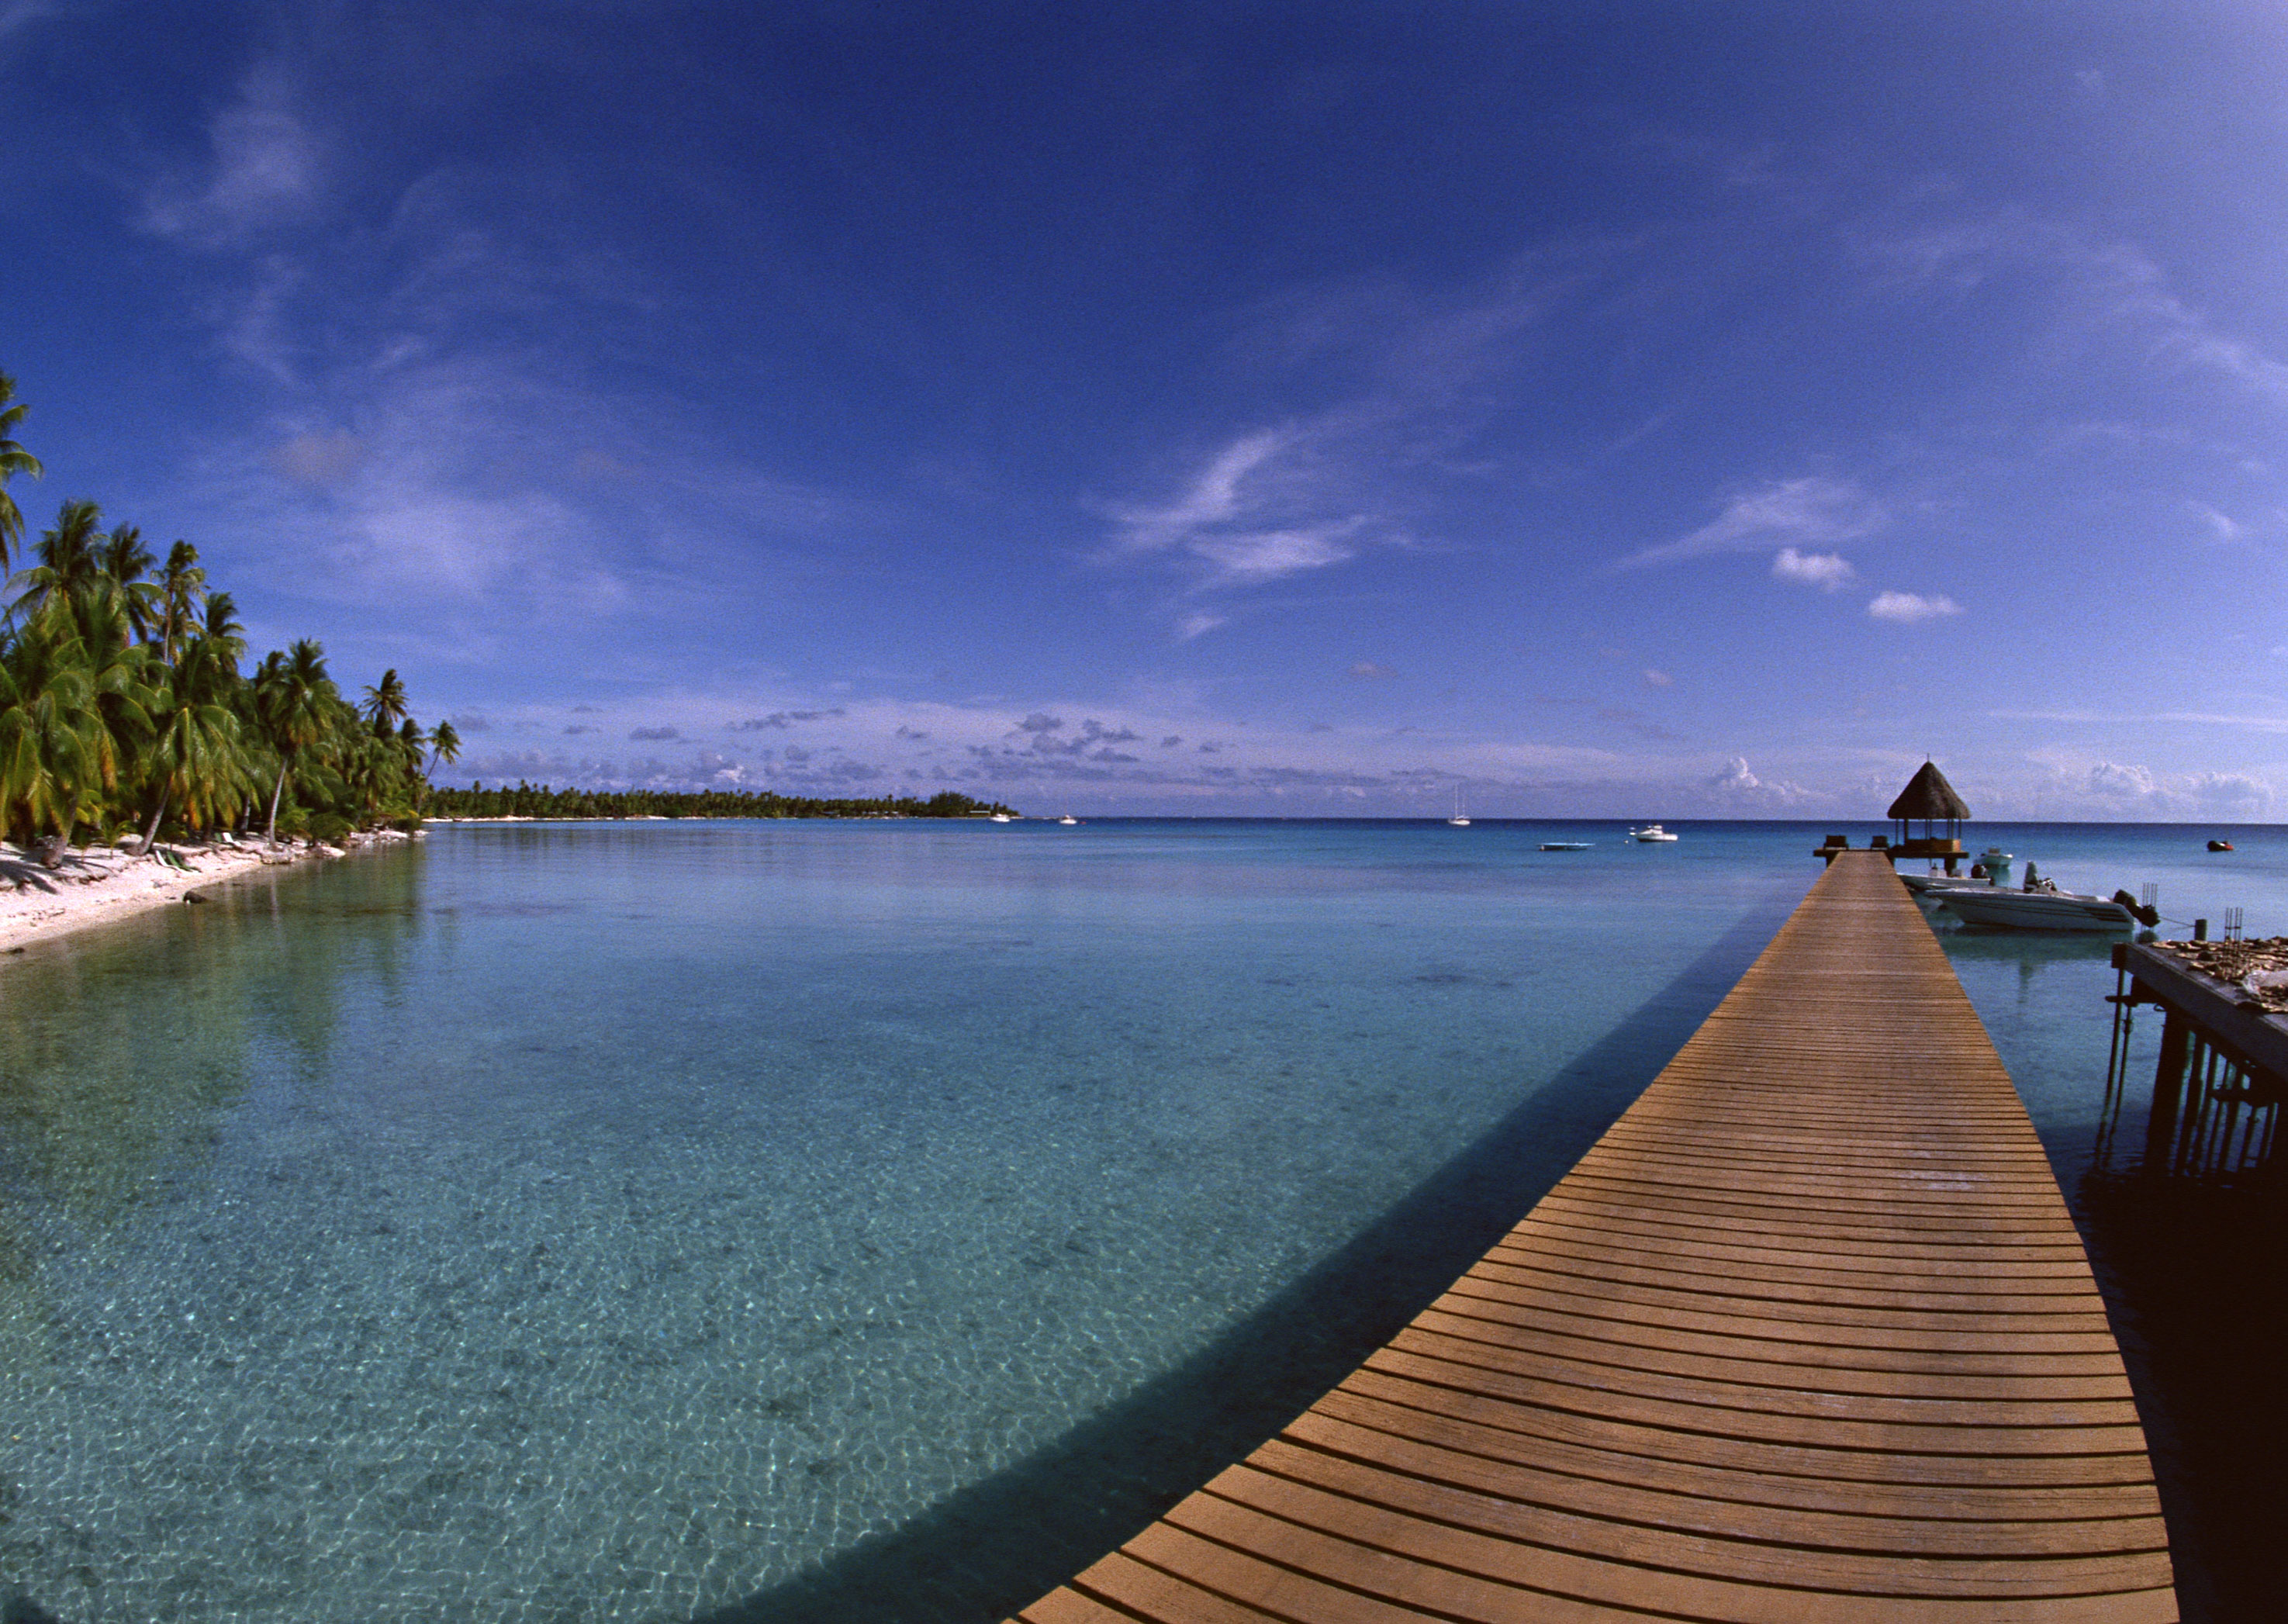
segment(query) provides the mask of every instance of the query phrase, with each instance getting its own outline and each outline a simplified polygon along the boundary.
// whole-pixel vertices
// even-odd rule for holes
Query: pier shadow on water
[[[2213,1181],[2148,1170],[2133,1162],[2091,1170],[2077,1183],[2074,1202],[2128,1367],[2151,1449],[2170,1535],[2184,1624],[2248,1624],[2288,1614],[2288,1549],[2281,1539],[2288,1517],[2288,1187],[2223,1186]]]
[[[994,1624],[1118,1547],[1192,1490],[1274,1435],[1406,1324],[1509,1229],[1561,1177],[1700,1025],[1771,938],[1801,895],[1797,887],[1769,897],[1627,1019],[1354,1240],[1195,1357],[1005,1471],[952,1495],[892,1532],[870,1536],[790,1581],[703,1616],[697,1624],[822,1624],[862,1619],[872,1624]]]

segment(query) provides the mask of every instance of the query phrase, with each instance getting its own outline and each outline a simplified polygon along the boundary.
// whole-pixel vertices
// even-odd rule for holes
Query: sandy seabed
[[[346,855],[340,849],[305,844],[271,847],[252,841],[234,844],[163,843],[147,858],[97,847],[73,850],[57,869],[45,867],[36,856],[0,842],[0,953],[101,923],[155,907],[181,903],[189,893],[263,867]],[[394,832],[353,837],[354,847],[411,838]]]

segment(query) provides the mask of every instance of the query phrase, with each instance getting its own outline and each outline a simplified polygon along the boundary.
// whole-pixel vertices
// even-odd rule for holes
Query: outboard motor
[[[2125,890],[2117,890],[2111,899],[2120,905],[2149,929],[2157,927],[2159,921],[2157,907],[2141,904],[2138,899]]]

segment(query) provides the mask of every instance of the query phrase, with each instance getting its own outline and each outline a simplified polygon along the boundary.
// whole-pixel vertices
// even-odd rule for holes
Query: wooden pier
[[[2081,1244],[2017,1094],[1936,941],[1881,854],[1837,858],[1756,963],[1633,1106],[1510,1234],[1392,1341],[1275,1438],[1020,1617],[1029,1624],[1399,1624],[1402,1620],[1723,1620],[1732,1624],[2055,1624],[2092,1620],[2158,1624],[2178,1618],[2170,1559],[2141,1426]]]

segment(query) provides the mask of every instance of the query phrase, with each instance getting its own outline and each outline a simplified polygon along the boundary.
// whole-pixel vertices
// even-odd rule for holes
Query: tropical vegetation
[[[24,555],[25,522],[8,484],[44,471],[15,437],[28,408],[14,400],[14,379],[0,371],[0,575],[12,594],[0,609],[0,835],[58,867],[75,843],[132,841],[139,855],[165,836],[226,831],[335,840],[355,828],[417,827],[421,817],[962,817],[1009,810],[950,792],[922,798],[815,799],[748,792],[600,791],[520,784],[513,789],[432,788],[430,774],[457,759],[461,742],[449,721],[424,729],[394,668],[350,699],[330,672],[322,644],[306,638],[246,665],[248,647],[231,594],[211,587],[195,545],[176,540],[162,562],[131,524],[106,525],[95,502],[71,498]]]
[[[25,520],[8,484],[17,477],[40,478],[42,465],[15,438],[28,409],[14,399],[14,379],[0,372],[0,571],[11,594],[0,616],[0,833],[56,867],[75,842],[133,840],[139,853],[164,835],[227,830],[336,838],[353,828],[416,823],[429,792],[427,770],[458,753],[449,724],[427,733],[411,716],[402,682],[391,669],[354,704],[339,691],[319,643],[306,639],[246,669],[247,645],[231,594],[211,588],[192,543],[175,541],[163,564],[131,524],[106,525],[94,501],[68,499],[25,555]]]
[[[957,818],[1012,812],[998,802],[982,802],[950,790],[930,797],[830,798],[791,797],[767,792],[730,791],[682,792],[646,789],[618,792],[568,788],[558,789],[520,781],[513,788],[435,788],[425,809],[433,818],[629,819],[633,818]]]

